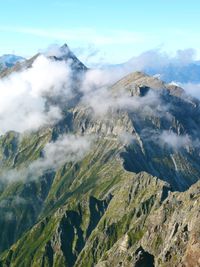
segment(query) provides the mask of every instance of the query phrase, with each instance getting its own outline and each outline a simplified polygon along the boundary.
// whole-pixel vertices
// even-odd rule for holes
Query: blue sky
[[[140,0],[136,1],[132,0],[103,0],[99,1],[85,0],[36,0],[32,1],[22,0],[0,0],[0,54],[13,53],[29,57],[35,53],[40,49],[44,49],[51,44],[60,44],[67,43],[73,51],[79,55],[83,61],[94,61],[115,63],[125,61],[132,57],[144,51],[151,49],[159,48],[173,54],[177,49],[196,48],[199,56],[200,46],[199,26],[200,24],[200,0]]]

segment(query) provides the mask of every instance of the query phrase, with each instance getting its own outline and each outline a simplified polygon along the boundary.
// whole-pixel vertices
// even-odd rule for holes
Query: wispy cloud
[[[21,180],[28,181],[36,179],[41,176],[48,171],[55,171],[65,164],[69,162],[77,162],[84,158],[91,148],[94,138],[95,137],[91,135],[81,136],[69,134],[70,135],[64,135],[59,137],[55,142],[51,142],[46,145],[43,150],[43,157],[41,157],[29,164],[28,166],[18,170],[14,169],[8,171],[1,174],[1,180],[5,182],[10,182]]]
[[[163,131],[159,137],[161,145],[168,145],[168,146],[173,148],[177,150],[183,147],[188,147],[192,145],[192,142],[190,138],[187,134],[185,135],[178,135],[175,133],[171,131]]]
[[[4,26],[0,26],[0,32],[9,32],[26,34],[31,35],[53,39],[60,40],[70,40],[70,42],[82,42],[82,44],[87,43],[93,43],[97,45],[106,45],[127,44],[139,44],[147,41],[148,37],[141,33],[137,32],[122,30],[109,30],[102,32],[92,28],[75,28],[71,29],[43,28],[20,27]]]
[[[191,95],[196,98],[200,100],[200,83],[197,84],[195,83],[190,82],[190,83],[183,84],[179,84],[183,87],[187,94]]]

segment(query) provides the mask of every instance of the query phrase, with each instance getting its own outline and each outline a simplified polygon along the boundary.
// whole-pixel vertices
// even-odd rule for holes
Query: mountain
[[[0,70],[4,70],[2,69],[13,67],[16,63],[21,62],[25,60],[25,58],[11,54],[7,54],[0,57]]]
[[[169,82],[189,83],[200,83],[200,75],[199,77],[200,69],[200,62],[198,61],[194,61],[194,62],[186,64],[180,64],[170,63],[164,66],[160,67],[146,67],[142,69],[141,70],[150,75],[155,75],[159,74],[161,79],[166,82],[171,83]]]
[[[48,55],[52,62],[69,62],[72,67],[74,96],[71,105],[64,101],[64,91],[54,101],[47,98],[48,106],[61,104],[62,118],[52,125],[44,126],[36,130],[21,133],[10,131],[0,136],[0,157],[1,161],[0,180],[0,267],[38,267],[75,266],[80,267],[133,266],[137,267],[170,266],[198,266],[200,257],[200,210],[200,169],[199,146],[200,122],[200,102],[185,94],[182,88],[167,84],[156,78],[140,72],[133,72],[112,85],[103,88],[89,87],[91,76],[93,80],[97,75],[89,70],[70,52],[69,48],[65,46],[60,55]],[[20,64],[20,68],[13,67],[4,77],[18,71],[31,67],[38,55]]]
[[[176,57],[172,58],[166,55],[153,50],[154,51],[148,51],[143,53],[137,57],[134,57],[125,62],[121,64],[104,66],[104,68],[112,71],[116,71],[120,72],[122,76],[126,75],[134,71],[140,71],[152,76],[158,76],[159,78],[167,83],[175,82],[183,84],[191,83],[196,84],[200,83],[200,61],[191,59],[184,60],[184,55],[183,59],[179,56],[177,59]]]
[[[69,48],[67,44],[65,44],[59,48],[59,53],[55,55],[53,53],[52,55],[50,54],[47,56],[56,60],[63,61],[70,61],[71,63],[71,67],[77,71],[83,70],[86,71],[87,69],[87,68],[74,54]]]
[[[86,71],[87,69],[87,67],[80,61],[77,58],[69,48],[66,43],[59,49],[59,54],[58,52],[54,55],[48,54],[50,55],[47,55],[48,58],[53,59],[57,61],[65,61],[65,62],[69,60],[70,61],[72,65],[72,69],[73,69],[76,71]],[[39,56],[43,54],[42,53],[38,53],[31,58],[27,60],[22,59],[24,58],[18,57],[15,58],[18,59],[15,63],[17,62],[20,64],[14,64],[14,62],[13,60],[13,64],[10,64],[9,68],[5,69],[0,73],[0,77],[2,78],[8,76],[14,72],[18,72],[24,70],[22,69],[27,69],[32,67],[32,65]],[[3,55],[2,59],[4,57]]]

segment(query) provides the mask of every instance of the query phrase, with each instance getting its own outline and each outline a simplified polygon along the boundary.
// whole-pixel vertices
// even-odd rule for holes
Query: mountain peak
[[[31,58],[27,60],[23,60],[19,61],[21,63],[16,65],[14,64],[9,66],[9,68],[4,68],[0,74],[0,78],[2,78],[9,75],[14,72],[16,72],[32,67],[33,62],[37,59],[38,56],[43,55],[50,59],[57,61],[64,61],[70,64],[71,67],[73,71],[76,71],[83,72],[87,70],[87,68],[75,55],[70,49],[68,45],[65,43],[64,45],[60,46],[54,45],[50,47],[49,48],[46,52],[42,52],[35,55]],[[1,56],[0,58],[0,66],[1,64]],[[11,56],[10,54],[9,57]]]
[[[58,61],[62,61],[69,62],[73,70],[85,71],[87,68],[76,56],[70,49],[68,45],[66,43],[61,46],[54,45],[50,47],[49,48],[44,54],[47,57],[54,60]]]
[[[170,94],[175,96],[180,97],[184,94],[184,90],[178,86],[174,86],[170,84],[168,84],[164,82],[158,78],[154,76],[151,76],[145,73],[140,71],[136,71],[131,73],[124,77],[116,83],[115,83],[113,87],[112,87],[114,91],[118,91],[122,88],[126,88],[124,89],[131,92],[135,95],[142,94],[141,91],[147,92],[149,88],[156,90],[164,89],[168,91]]]
[[[44,53],[41,53],[48,57],[53,58],[61,59],[61,58],[69,56],[69,54],[72,54],[71,49],[70,51],[69,47],[65,42],[65,44],[61,46],[55,45],[50,46]]]
[[[66,49],[69,49],[69,46],[65,43],[61,46],[61,50],[62,48]]]

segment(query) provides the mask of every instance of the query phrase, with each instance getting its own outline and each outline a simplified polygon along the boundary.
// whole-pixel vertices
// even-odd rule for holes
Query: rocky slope
[[[200,116],[199,101],[185,95],[181,88],[168,85],[155,78],[138,72],[130,74],[107,89],[106,94],[101,98],[98,90],[93,92],[92,96],[86,99],[79,87],[83,78],[76,83],[76,101],[70,106],[62,106],[63,118],[54,125],[42,128],[37,131],[20,134],[12,131],[0,137],[1,178],[0,191],[0,224],[2,230],[0,234],[0,267],[53,266],[99,266],[135,266],[139,267],[164,266],[200,266],[200,213],[199,209],[200,199],[200,167],[199,150]],[[47,144],[60,144],[59,137],[71,134],[90,140],[90,147],[83,154],[84,146],[77,150],[79,157],[75,160],[76,149],[69,155],[65,153],[59,157],[60,165],[56,161],[57,154],[53,155],[52,165],[44,165],[44,154]],[[77,73],[81,70],[82,76],[88,69],[70,55],[70,59],[78,68]],[[68,60],[69,52],[62,58],[54,58],[53,60]],[[104,113],[95,113],[98,105],[100,110],[107,108]],[[97,98],[95,105],[90,102]],[[40,165],[41,171],[34,167]],[[34,59],[23,64],[30,64]],[[64,153],[59,149],[57,153]]]

